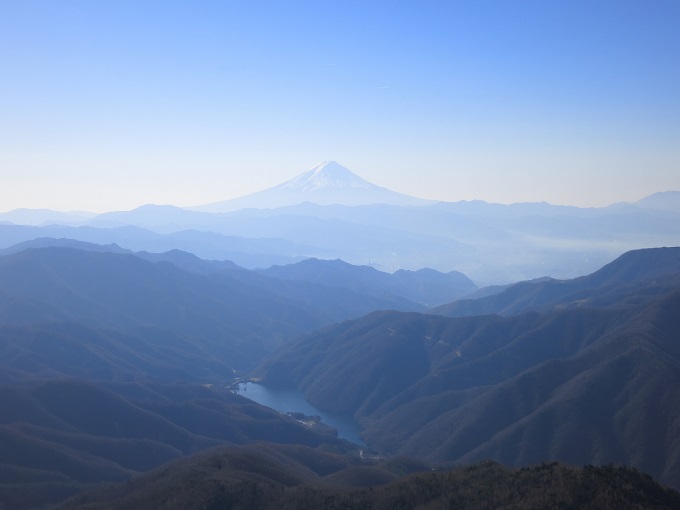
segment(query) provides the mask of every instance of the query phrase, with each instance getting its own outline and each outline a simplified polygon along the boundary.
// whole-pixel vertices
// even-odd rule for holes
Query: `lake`
[[[287,389],[267,387],[257,383],[248,382],[239,384],[237,393],[258,403],[284,413],[297,412],[312,416],[316,415],[321,417],[322,422],[337,429],[339,437],[361,445],[365,445],[363,441],[359,438],[360,428],[351,416],[328,413],[318,409],[305,400],[303,393],[296,389]]]

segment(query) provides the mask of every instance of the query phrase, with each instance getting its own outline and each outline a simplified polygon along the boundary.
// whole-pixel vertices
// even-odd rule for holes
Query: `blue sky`
[[[503,1],[288,1],[0,0],[0,211],[20,207],[99,211],[127,209],[146,203],[194,205],[231,198],[276,185],[324,160],[335,160],[374,183],[402,192],[437,200],[538,201],[589,206],[636,200],[656,191],[680,190],[680,4],[677,0]]]

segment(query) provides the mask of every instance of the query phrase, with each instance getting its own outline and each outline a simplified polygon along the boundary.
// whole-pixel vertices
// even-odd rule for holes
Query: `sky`
[[[208,0],[0,0],[0,212],[22,207],[93,211],[127,210],[148,203],[190,206],[230,199],[277,185],[325,160],[334,160],[375,184],[423,198],[448,201],[477,199],[503,203],[538,201],[581,206],[602,206],[621,201],[634,201],[657,191],[680,190],[680,0],[500,0],[494,1]]]

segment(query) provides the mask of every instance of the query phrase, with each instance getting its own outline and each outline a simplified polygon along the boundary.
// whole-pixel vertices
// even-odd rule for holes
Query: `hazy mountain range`
[[[90,216],[50,211],[14,211],[0,215],[0,220],[13,225],[0,225],[0,248],[38,237],[64,237],[105,244],[115,243],[130,250],[162,252],[177,248],[207,259],[230,260],[246,268],[261,268],[300,261],[308,258],[339,259],[357,265],[371,265],[384,271],[430,268],[445,272],[461,271],[479,285],[502,284],[539,277],[571,278],[593,271],[624,252],[633,249],[680,244],[680,192],[657,193],[632,204],[616,204],[602,208],[582,208],[536,203],[505,205],[480,202],[433,203],[393,192],[371,184],[334,162],[325,162],[289,181],[252,195],[188,210],[172,206],[148,205],[129,211],[113,212]]]

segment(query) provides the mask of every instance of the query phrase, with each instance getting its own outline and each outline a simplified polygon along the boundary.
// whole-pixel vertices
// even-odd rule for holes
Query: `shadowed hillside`
[[[451,508],[467,510],[486,508],[529,509],[541,508],[561,510],[582,509],[647,509],[670,510],[680,506],[680,494],[659,485],[647,476],[631,469],[608,467],[575,468],[557,464],[547,464],[523,469],[508,469],[489,462],[451,471],[421,473],[397,477],[424,467],[407,461],[368,462],[306,448],[272,447],[262,445],[258,448],[220,449],[167,465],[124,486],[116,486],[79,497],[61,506],[61,510],[108,509],[218,509],[254,508],[261,509],[376,509]],[[368,481],[371,488],[363,488]]]
[[[649,293],[643,286],[638,299],[631,299],[626,306],[578,307],[541,313],[531,312],[510,317],[482,316],[455,318],[382,311],[321,330],[281,350],[256,371],[266,385],[293,385],[303,390],[308,400],[322,410],[355,414],[363,429],[365,443],[385,453],[419,456],[438,461],[470,462],[490,458],[514,466],[554,459],[577,464],[620,463],[638,467],[675,486],[680,482],[680,346],[680,287],[665,293]]]
[[[308,426],[228,392],[225,387],[237,377],[235,370],[248,367],[289,338],[335,319],[365,311],[391,301],[305,282],[285,282],[221,263],[211,263],[180,252],[159,255],[118,253],[118,247],[49,247],[50,240],[39,241],[48,247],[23,249],[0,257],[0,474],[0,502],[9,508],[31,508],[59,501],[99,482],[124,480],[175,458],[217,445],[269,441],[317,446],[323,443],[344,452],[355,447],[337,439],[328,426]]]
[[[354,447],[332,435],[325,429],[315,429],[300,425],[297,421],[224,390],[220,391],[197,385],[160,383],[94,383],[81,380],[52,380],[47,382],[18,385],[0,385],[0,401],[4,404],[0,419],[0,449],[2,461],[0,465],[0,502],[5,508],[28,509],[56,502],[102,482],[123,481],[171,460],[220,444],[241,444],[259,441],[279,442],[317,447],[321,445],[343,452],[353,451]]]
[[[421,500],[420,483],[388,486],[375,502],[372,494],[348,489],[396,482],[399,475],[427,468],[421,462],[467,464],[489,458],[517,467],[554,460],[575,464],[628,464],[676,487],[680,478],[680,346],[680,292],[677,249],[646,250],[628,254],[592,275],[571,282],[535,281],[536,295],[518,294],[514,313],[453,318],[412,312],[378,311],[299,336],[305,332],[379,303],[408,301],[397,293],[381,298],[377,289],[389,291],[391,283],[374,281],[375,271],[331,261],[313,261],[283,270],[319,269],[284,280],[175,252],[160,255],[100,252],[81,245],[74,247],[25,249],[0,258],[0,504],[20,510],[52,504],[99,484],[129,480],[161,465],[213,447],[260,444],[227,459],[191,458],[107,493],[134,509],[194,500],[197,505],[262,504],[350,505],[441,504],[442,500],[466,504],[469,498],[438,491],[442,483],[435,478],[432,499]],[[226,390],[242,370],[262,360],[278,345],[282,348],[256,370],[266,385],[298,386],[319,409],[353,414],[362,427],[366,448],[340,440],[328,426],[276,413]],[[630,472],[604,469],[596,473],[625,484]],[[419,461],[378,460],[376,456],[407,455]],[[208,459],[218,466],[232,466],[217,474],[200,463]],[[400,290],[425,285],[430,275],[407,274],[420,283]],[[606,506],[614,503],[597,492],[585,492]],[[588,472],[568,470],[556,475],[563,487],[571,473]],[[153,499],[178,488],[177,500]],[[203,475],[193,479],[182,466],[189,466]],[[579,473],[569,491],[582,491]],[[565,496],[563,508],[581,503]],[[539,493],[537,502],[556,497]],[[507,471],[495,466],[500,481]]]
[[[30,326],[53,321],[76,322],[92,328],[118,331],[144,337],[168,337],[178,339],[176,343],[194,344],[194,348],[236,369],[248,367],[289,338],[332,322],[362,315],[377,308],[423,309],[418,305],[403,298],[384,299],[339,288],[329,291],[328,287],[306,282],[288,282],[262,276],[255,273],[174,253],[166,254],[160,262],[151,262],[136,255],[51,247],[39,249],[30,249],[0,257],[0,319],[3,323]],[[180,269],[177,264],[187,266],[190,270]],[[149,254],[142,257],[161,259]]]

